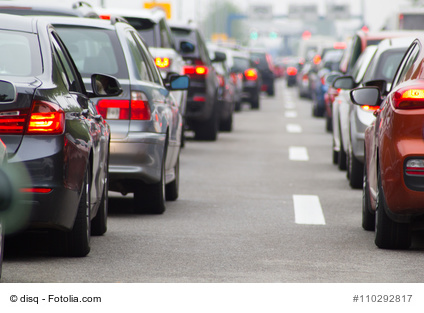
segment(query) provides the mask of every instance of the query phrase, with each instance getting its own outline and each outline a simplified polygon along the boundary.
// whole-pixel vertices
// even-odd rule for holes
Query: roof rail
[[[123,17],[119,16],[115,16],[111,15],[110,18],[111,24],[114,25],[118,22],[121,22],[129,24],[129,22]]]

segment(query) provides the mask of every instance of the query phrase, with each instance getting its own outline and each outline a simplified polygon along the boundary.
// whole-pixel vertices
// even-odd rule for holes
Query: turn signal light
[[[258,74],[256,70],[257,69],[252,68],[248,68],[250,69],[247,69],[244,73],[247,80],[257,80],[258,76]]]

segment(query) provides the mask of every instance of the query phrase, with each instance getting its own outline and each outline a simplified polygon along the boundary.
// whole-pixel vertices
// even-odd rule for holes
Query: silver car
[[[334,138],[339,137],[339,165],[342,169],[344,164],[347,171],[347,177],[352,188],[362,188],[363,180],[364,148],[364,136],[365,130],[375,119],[373,113],[379,107],[354,105],[350,97],[350,89],[359,86],[376,86],[380,88],[382,94],[386,94],[393,79],[393,77],[407,49],[413,40],[412,36],[382,40],[377,46],[368,46],[352,71],[352,76],[343,76],[337,79],[334,84],[335,87],[344,87],[335,101],[338,101],[338,113],[336,117],[334,126],[338,124],[335,130]]]

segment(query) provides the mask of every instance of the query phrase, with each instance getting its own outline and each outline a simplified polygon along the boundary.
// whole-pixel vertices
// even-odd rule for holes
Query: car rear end
[[[272,62],[272,58],[270,54],[266,52],[260,52],[250,51],[250,57],[254,64],[256,68],[260,73],[262,79],[262,83],[261,90],[265,92],[270,96],[272,96],[275,94],[275,90],[274,81],[275,83],[274,67]]]

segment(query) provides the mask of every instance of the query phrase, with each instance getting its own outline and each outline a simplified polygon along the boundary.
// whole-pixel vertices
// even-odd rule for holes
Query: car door
[[[51,35],[55,54],[58,60],[57,64],[61,69],[64,82],[68,86],[69,94],[65,96],[70,108],[69,116],[71,114],[70,121],[67,125],[73,125],[70,129],[75,140],[85,141],[88,155],[92,150],[91,187],[91,202],[92,208],[96,207],[101,199],[107,171],[106,166],[106,162],[108,155],[108,139],[105,130],[102,117],[98,115],[93,104],[86,94],[84,85],[80,75],[72,59],[57,33],[52,30]],[[86,138],[86,132],[79,130],[81,126],[88,131],[89,138]],[[79,125],[75,124],[76,120]]]

